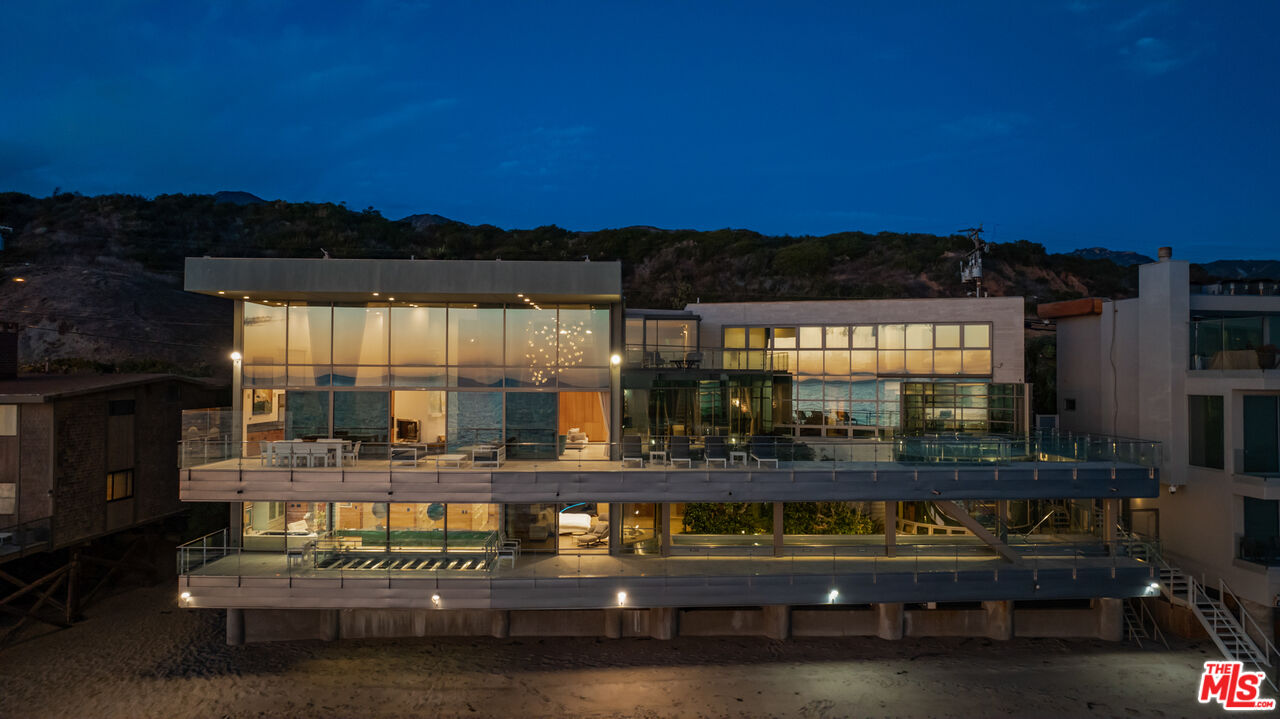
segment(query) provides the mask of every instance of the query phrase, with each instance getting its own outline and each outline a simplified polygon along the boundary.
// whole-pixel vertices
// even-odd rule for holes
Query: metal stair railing
[[[1245,631],[1246,636],[1253,640],[1255,636],[1263,643],[1259,648],[1255,640],[1254,646],[1258,649],[1264,664],[1268,666],[1273,666],[1271,659],[1273,656],[1280,657],[1280,651],[1274,643],[1270,641],[1262,628],[1257,622],[1246,610],[1242,602],[1224,581],[1220,579],[1218,584],[1219,596],[1225,609],[1226,605],[1226,598],[1230,597],[1238,609],[1240,617],[1239,623]],[[1253,635],[1249,634],[1249,629],[1253,629]]]
[[[1187,581],[1187,600],[1193,612],[1207,631],[1215,644],[1226,658],[1253,666],[1257,671],[1261,671],[1275,690],[1275,685],[1266,673],[1266,658],[1223,603],[1210,596],[1202,583],[1192,576],[1184,574]]]
[[[1139,621],[1145,629],[1148,620],[1151,628],[1151,635],[1163,645],[1166,649],[1170,648],[1168,643],[1154,616],[1141,597],[1136,600],[1139,613]]]

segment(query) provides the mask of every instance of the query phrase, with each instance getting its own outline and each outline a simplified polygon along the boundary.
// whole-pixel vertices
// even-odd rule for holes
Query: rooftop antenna
[[[962,282],[966,285],[973,284],[973,289],[969,294],[975,297],[984,297],[982,278],[982,255],[987,252],[987,243],[982,239],[983,227],[980,223],[979,227],[959,230],[958,233],[965,234],[973,243],[974,247],[963,260],[960,274]]]

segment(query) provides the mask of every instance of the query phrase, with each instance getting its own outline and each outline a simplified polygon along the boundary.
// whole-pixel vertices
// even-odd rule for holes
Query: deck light
[[[237,351],[230,352],[230,358],[233,362],[237,362],[241,361],[242,357],[241,353]]]
[[[225,295],[225,291],[218,291],[218,294],[221,295]]]
[[[828,603],[835,603],[839,595],[838,589],[831,589],[828,594]]]
[[[620,355],[615,353],[611,355],[610,360],[610,364],[613,366],[617,366],[621,364],[622,359]]]
[[[625,605],[627,598],[627,593],[624,591],[619,591],[617,594],[617,602],[619,606]]]
[[[433,594],[431,597],[432,604],[438,607],[441,602],[441,598],[439,594]]]

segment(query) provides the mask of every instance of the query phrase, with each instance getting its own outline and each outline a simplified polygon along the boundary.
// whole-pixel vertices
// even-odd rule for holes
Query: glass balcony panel
[[[873,325],[860,325],[851,327],[850,339],[852,347],[856,349],[876,349],[876,327]]]
[[[288,308],[288,360],[290,364],[328,364],[331,360],[332,323],[332,308],[327,304],[310,305],[304,304],[291,304]]]
[[[286,358],[285,339],[287,311],[284,306],[244,302],[243,339],[243,361],[247,364],[285,364]]]
[[[961,325],[935,325],[934,330],[934,347],[939,348],[961,348]]]
[[[965,348],[986,348],[990,347],[990,326],[985,324],[972,324],[968,325],[964,325],[964,344]]]
[[[348,365],[385,365],[388,361],[388,342],[390,326],[389,305],[370,305],[366,306],[338,306],[333,309],[333,363]]]
[[[390,356],[392,365],[444,365],[446,361],[446,309],[442,307],[394,307],[390,309],[391,320]]]

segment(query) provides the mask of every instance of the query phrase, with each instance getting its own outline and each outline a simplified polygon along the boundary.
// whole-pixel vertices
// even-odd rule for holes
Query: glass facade
[[[568,428],[592,423],[591,442],[608,442],[610,310],[607,306],[571,305],[541,307],[467,304],[435,305],[375,303],[244,302],[243,340],[244,434],[246,442],[333,438],[362,442],[361,457],[388,457],[395,443],[420,443],[424,451],[439,453],[485,442],[508,442],[516,456],[554,457]],[[562,410],[557,403],[561,390],[597,398]]]
[[[1190,323],[1190,370],[1273,369],[1280,368],[1280,354],[1276,351],[1280,342],[1280,316],[1266,315],[1245,317],[1226,317],[1195,319]]]

